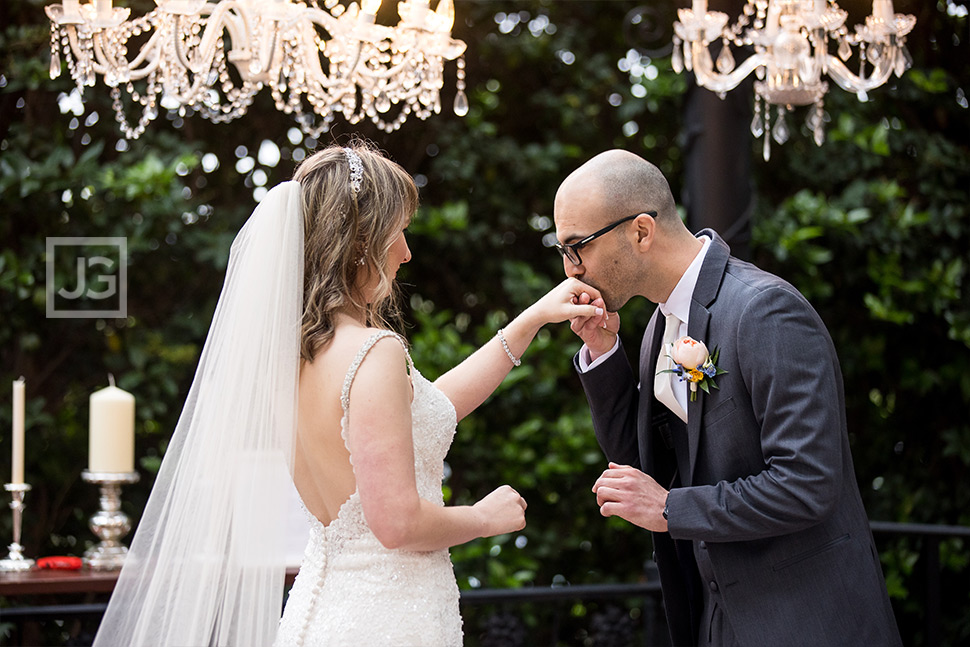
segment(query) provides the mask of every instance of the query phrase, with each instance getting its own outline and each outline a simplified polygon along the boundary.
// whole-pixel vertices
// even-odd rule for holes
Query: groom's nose
[[[585,270],[583,264],[576,265],[564,256],[562,259],[563,260],[564,272],[567,277],[572,278],[579,278],[584,274]]]

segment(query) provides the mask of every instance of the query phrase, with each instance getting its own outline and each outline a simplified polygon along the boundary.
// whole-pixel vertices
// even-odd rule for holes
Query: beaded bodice
[[[411,644],[452,647],[461,644],[461,622],[458,613],[458,594],[448,550],[419,553],[385,548],[372,533],[365,519],[359,495],[356,490],[339,510],[336,518],[327,527],[309,513],[310,535],[301,569],[287,602],[276,643],[277,647],[304,645],[384,644],[404,647]],[[415,369],[408,354],[413,394],[411,409],[416,481],[419,497],[443,506],[442,485],[444,460],[455,433],[456,413],[449,399]],[[341,432],[347,444],[350,388],[359,367],[374,344],[389,335],[399,339],[393,332],[383,331],[372,335],[360,350],[348,370],[341,395],[342,415]]]

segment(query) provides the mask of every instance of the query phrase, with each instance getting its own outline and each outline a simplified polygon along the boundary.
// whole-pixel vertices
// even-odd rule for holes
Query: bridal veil
[[[95,646],[262,647],[273,643],[281,611],[285,568],[285,533],[296,425],[303,287],[303,233],[301,184],[290,180],[269,191],[235,239],[224,284],[190,391],[95,641]]]

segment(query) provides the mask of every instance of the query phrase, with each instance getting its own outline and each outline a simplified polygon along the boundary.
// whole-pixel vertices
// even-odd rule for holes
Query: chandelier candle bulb
[[[12,420],[12,465],[11,484],[22,485],[24,481],[24,457],[25,425],[25,383],[23,378],[13,381]]]
[[[894,10],[891,0],[873,0],[873,16],[886,25],[892,25],[893,23]]]
[[[429,11],[429,4],[427,0],[412,0],[409,4],[411,7],[410,15],[409,19],[405,21],[414,27],[420,29],[424,27]]]
[[[89,399],[90,408],[89,421],[89,471],[95,473],[134,473],[134,441],[135,399],[133,395],[115,386],[111,378],[111,385],[92,394]]]
[[[379,10],[381,5],[381,0],[362,0],[361,7],[363,14],[370,16],[375,17]]]
[[[111,18],[113,9],[112,4],[112,0],[96,0],[96,7],[97,17],[101,20],[107,20]]]
[[[695,17],[703,17],[707,10],[708,5],[706,0],[693,0],[692,5],[692,10]]]

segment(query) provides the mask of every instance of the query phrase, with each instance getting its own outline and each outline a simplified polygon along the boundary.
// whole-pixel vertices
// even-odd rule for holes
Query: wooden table
[[[15,629],[10,645],[34,646],[43,644],[44,626],[55,620],[63,622],[65,628],[76,640],[79,636],[82,644],[95,632],[116,584],[120,571],[97,571],[84,568],[75,571],[63,570],[36,569],[18,573],[0,572],[0,598],[4,598],[8,606],[0,608],[0,622],[13,622]],[[298,570],[295,566],[286,570],[286,586],[291,586]]]
[[[0,597],[12,598],[29,595],[45,596],[63,594],[109,593],[113,591],[120,571],[94,571],[85,568],[72,571],[66,570],[34,569],[26,572],[10,573],[6,572],[0,573]]]
[[[85,568],[78,570],[35,569],[23,572],[0,572],[0,595],[7,606],[0,608],[0,621],[13,623],[9,644],[25,646],[44,645],[53,640],[51,632],[56,623],[61,629],[55,633],[68,635],[80,644],[90,644],[118,578],[119,571],[95,571]]]
[[[97,571],[83,568],[75,571],[65,570],[35,569],[29,571],[16,573],[0,572],[0,597],[13,598],[30,595],[44,596],[66,594],[111,593],[115,586],[120,571]],[[286,571],[285,587],[291,586],[298,571],[298,567],[288,567]]]

